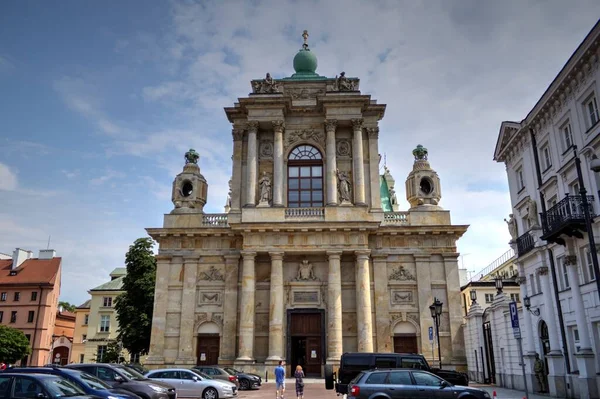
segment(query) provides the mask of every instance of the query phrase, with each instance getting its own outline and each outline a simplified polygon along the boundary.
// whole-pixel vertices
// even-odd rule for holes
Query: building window
[[[574,144],[573,142],[571,126],[569,122],[567,121],[560,129],[565,152],[570,149],[573,145]]]
[[[35,291],[31,293],[31,301],[36,301],[37,299],[38,292],[36,291]]]
[[[3,317],[4,311],[0,311],[0,323],[3,321]]]
[[[34,319],[34,313],[35,315],[34,311],[29,311],[28,313],[28,317],[27,322],[29,323],[33,323]]]
[[[590,254],[589,248],[586,248],[585,252],[586,268],[587,274],[586,278],[587,282],[590,282],[595,280],[595,275],[591,253]]]
[[[99,345],[97,348],[96,358],[96,362],[98,363],[102,363],[103,361],[104,355],[106,352],[107,346],[105,345]]]
[[[537,293],[536,291],[535,282],[533,274],[530,274],[529,277],[529,281],[531,289],[531,295],[535,295]]]
[[[112,307],[112,297],[104,297],[103,300],[103,306],[106,307]]]
[[[593,95],[587,99],[584,103],[584,108],[587,118],[588,128],[593,127],[600,119],[596,97]]]
[[[79,359],[79,363],[84,363],[84,354],[80,354]]]
[[[12,311],[11,314],[10,323],[16,323],[17,315],[17,311]]]
[[[494,299],[494,294],[485,294],[485,302],[488,303],[492,303]]]
[[[524,169],[520,168],[516,171],[517,183],[517,187],[518,191],[520,191],[524,189],[525,185],[524,180],[523,170]]]
[[[554,196],[552,198],[548,200],[548,210],[557,204],[557,198],[558,197]]]
[[[14,295],[14,301],[17,302],[20,300],[20,292],[15,292]]]
[[[89,314],[85,314],[84,317],[84,323],[82,324],[87,325],[88,325],[89,321]]]
[[[100,332],[109,332],[110,330],[110,316],[108,315],[103,315],[101,316],[100,327]]]
[[[562,286],[563,290],[570,288],[569,280],[568,275],[568,267],[570,266],[565,265],[564,258],[565,257],[560,257],[562,258],[557,259],[558,261],[560,273],[561,274]]]
[[[27,341],[31,343],[31,335],[29,334],[24,335],[26,336],[26,339],[29,340]]]
[[[2,292],[0,295],[0,301],[6,301],[7,299],[7,294],[6,292]]]
[[[293,149],[288,158],[288,207],[322,207],[324,202],[323,189],[323,163],[321,153],[314,147],[307,145],[301,145]]]
[[[572,195],[580,195],[580,190],[579,183],[577,182],[573,182],[569,187],[569,194]]]
[[[543,170],[545,171],[551,167],[552,165],[551,155],[550,152],[549,145],[545,145],[541,150],[542,154],[542,158]]]
[[[87,340],[87,336],[88,335],[84,334],[82,336],[82,343]]]
[[[517,293],[511,293],[510,295],[511,301],[515,302],[520,303],[520,295]]]

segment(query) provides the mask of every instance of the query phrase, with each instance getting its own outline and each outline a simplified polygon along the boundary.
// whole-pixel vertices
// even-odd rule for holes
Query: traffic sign
[[[428,331],[429,335],[429,341],[432,342],[433,342],[433,327],[429,327]]]
[[[520,328],[513,328],[513,332],[515,340],[516,339],[520,339],[521,337]]]
[[[514,301],[509,303],[510,316],[511,320],[512,328],[514,329],[518,329],[519,327],[519,322],[517,306],[516,301],[515,303]]]

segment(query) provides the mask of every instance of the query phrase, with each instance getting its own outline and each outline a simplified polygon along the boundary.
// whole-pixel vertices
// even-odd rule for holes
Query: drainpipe
[[[560,302],[555,263],[552,249],[548,248],[547,252],[549,259],[550,269],[552,276],[554,298],[556,303],[559,322],[559,326],[562,342],[562,347],[565,361],[566,371],[567,375],[571,373],[571,369],[567,345],[567,340],[564,325],[564,321],[561,302]],[[542,179],[536,138],[532,128],[529,129],[532,142],[536,172],[542,212],[540,216],[543,226],[545,226],[545,221],[543,216],[546,212],[546,207],[544,195],[541,189],[542,183]]]
[[[39,287],[40,291],[38,302],[37,312],[36,316],[36,320],[34,328],[34,333],[32,341],[32,352],[28,362],[28,366],[32,366],[33,354],[33,349],[37,335],[38,329],[38,324],[41,306],[42,296],[43,292],[43,288],[41,284]],[[39,359],[39,347],[38,349],[38,361]]]

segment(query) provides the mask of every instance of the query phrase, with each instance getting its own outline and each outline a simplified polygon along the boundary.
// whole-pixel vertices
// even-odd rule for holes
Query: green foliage
[[[94,361],[104,363],[119,363],[120,358],[122,349],[121,344],[117,341],[111,341],[107,346],[101,359],[98,353],[96,353]]]
[[[0,325],[0,362],[3,362],[7,364],[12,364],[23,358],[31,353],[31,348],[28,340],[24,333],[17,329],[6,326]]]
[[[119,333],[118,338],[130,353],[142,355],[149,352],[156,274],[156,260],[152,249],[155,243],[149,238],[138,238],[130,248],[126,255],[126,263],[127,273],[123,280],[123,288],[125,292],[116,298],[115,308],[117,312],[117,319],[119,323]]]
[[[68,302],[64,301],[59,301],[58,305],[59,305],[60,308],[62,306],[65,311],[74,312],[75,312],[76,308],[76,305],[74,305]]]

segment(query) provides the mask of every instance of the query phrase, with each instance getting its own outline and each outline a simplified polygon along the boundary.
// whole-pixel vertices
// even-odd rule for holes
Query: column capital
[[[371,252],[371,250],[356,250],[354,252],[357,258],[358,259],[362,259],[366,258],[368,259]]]
[[[257,253],[258,252],[252,251],[241,251],[241,254],[244,259],[253,259],[256,257]]]
[[[233,141],[240,141],[242,140],[245,129],[242,127],[233,127],[232,132]]]
[[[272,251],[274,252],[269,252],[269,254],[271,258],[271,260],[282,260],[284,256],[284,252],[282,251]]]
[[[363,118],[354,118],[350,120],[354,131],[362,131],[363,124],[364,120]]]
[[[377,139],[379,136],[379,127],[367,127],[366,129],[369,139]]]
[[[326,253],[328,257],[329,260],[333,259],[337,259],[341,258],[342,252],[341,250],[338,251],[334,250],[332,251],[326,251]]]
[[[573,255],[568,255],[564,257],[564,265],[567,266],[577,266],[577,256]]]
[[[537,267],[536,272],[537,274],[543,276],[548,275],[548,272],[549,270],[547,266],[543,266],[538,268]]]
[[[332,131],[335,132],[337,125],[337,119],[326,119],[325,122],[324,121],[326,131],[328,132]]]
[[[272,121],[271,121],[273,128],[276,133],[281,133],[284,131],[285,127],[285,121],[283,120],[274,120]]]
[[[235,263],[239,261],[240,256],[239,252],[238,254],[230,254],[224,255],[224,256],[226,263]]]
[[[247,129],[249,133],[255,133],[258,131],[259,123],[258,121],[254,120],[250,120],[247,124]]]

